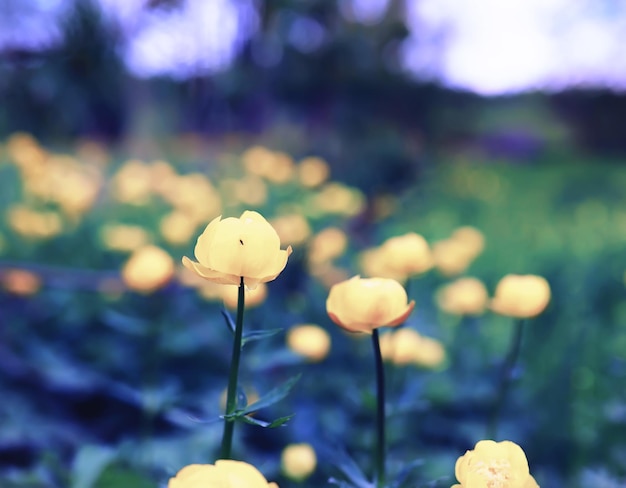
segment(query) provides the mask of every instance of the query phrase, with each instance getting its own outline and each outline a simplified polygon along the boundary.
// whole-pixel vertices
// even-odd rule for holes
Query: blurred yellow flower
[[[17,295],[25,296],[34,294],[38,292],[41,286],[41,280],[39,276],[31,271],[20,269],[11,269],[0,272],[0,283],[4,289],[10,293]]]
[[[319,326],[314,324],[302,324],[294,326],[288,330],[286,337],[286,343],[290,350],[299,355],[304,357],[313,362],[318,362],[326,358],[330,350],[331,344],[331,338],[327,331]]]
[[[466,252],[472,256],[476,257],[481,254],[484,249],[485,243],[485,238],[481,231],[471,226],[463,226],[458,228],[452,233],[451,238],[465,245]]]
[[[426,240],[419,234],[413,232],[402,235],[389,238],[381,245],[380,250],[383,259],[392,276],[401,276],[405,279],[413,275],[420,274],[425,272],[432,268],[433,264],[433,260],[429,246]]]
[[[539,315],[547,306],[551,297],[551,293],[549,283],[543,277],[535,275],[521,275],[509,274],[502,278],[496,287],[495,295],[491,302],[490,307],[496,313],[507,316],[519,318],[530,318]]]
[[[10,227],[18,234],[24,237],[36,239],[45,239],[53,237],[59,234],[62,230],[62,222],[58,213],[51,211],[37,211],[24,205],[14,205],[7,210],[7,221]]]
[[[497,442],[490,440],[483,440],[478,442],[473,450],[466,451],[464,455],[458,458],[455,467],[455,475],[460,484],[456,484],[451,488],[539,488],[536,482],[529,472],[529,468],[526,456],[521,447],[510,441]]]
[[[294,162],[288,154],[281,152],[275,152],[261,146],[254,146],[246,151],[242,156],[244,167],[249,174],[260,176],[276,184],[283,184],[291,180],[294,174],[295,170]]]
[[[133,225],[117,224],[108,224],[101,227],[99,234],[101,240],[105,248],[112,250],[126,252],[132,251],[140,247],[147,245],[150,241],[150,237],[147,231],[142,227]]]
[[[319,192],[313,197],[310,207],[314,214],[333,214],[347,216],[354,216],[360,213],[365,206],[365,197],[358,189],[349,187],[340,183],[334,182],[329,182],[320,188]]]
[[[433,256],[437,269],[443,274],[447,276],[457,275],[465,271],[469,266],[480,254],[484,248],[484,237],[479,230],[469,226],[464,226],[455,230],[450,238],[437,242],[433,244]]]
[[[245,462],[233,460],[217,460],[214,465],[207,464],[203,465],[197,464],[188,465],[181,469],[174,477],[169,480],[168,488],[279,488],[275,483],[268,483],[262,474],[253,466]]]
[[[344,231],[336,227],[329,227],[320,231],[311,238],[308,251],[308,258],[309,266],[327,262],[332,260],[342,255],[346,250],[348,239]]]
[[[219,193],[210,180],[204,174],[198,173],[191,173],[184,175],[175,177],[164,191],[163,195],[164,199],[172,205],[177,210],[185,213],[198,224],[213,218],[221,213],[222,209],[222,201]]]
[[[479,279],[471,277],[464,277],[456,280],[440,288],[436,293],[436,302],[439,308],[448,313],[456,315],[479,315],[484,313],[489,298],[487,290],[485,286]]]
[[[283,449],[281,456],[281,468],[284,475],[290,479],[297,481],[302,481],[309,477],[315,471],[317,464],[317,457],[314,449],[309,443],[300,443],[298,444],[290,444]]]
[[[167,284],[172,279],[175,270],[173,260],[169,254],[161,248],[152,245],[148,245],[138,249],[133,252],[122,268],[122,279],[128,288],[143,293],[151,293]]]
[[[196,220],[184,211],[175,210],[162,217],[159,224],[159,230],[165,241],[173,245],[180,245],[187,244],[192,238],[196,230],[197,224]]]
[[[119,202],[140,206],[148,203],[152,193],[151,178],[151,169],[147,164],[139,160],[127,160],[112,177],[111,184],[112,197]]]
[[[311,228],[308,221],[303,215],[294,213],[277,217],[271,220],[270,222],[277,232],[283,244],[297,246],[305,242],[311,234]]]
[[[227,218],[223,220],[219,217],[215,218],[198,238],[194,251],[197,263],[183,256],[182,264],[204,278],[217,283],[239,285],[242,278],[248,289],[254,289],[260,283],[274,280],[286,266],[288,257],[292,251],[291,245],[285,250],[280,250],[280,240],[278,234],[262,215],[253,211],[244,211],[240,218]]]
[[[244,290],[245,296],[245,302],[246,308],[249,308],[257,306],[263,303],[267,297],[268,291],[267,285],[264,283],[259,283],[255,289],[248,289]],[[230,309],[236,309],[238,300],[238,286],[220,286],[220,297],[223,301],[225,306]]]
[[[307,157],[298,163],[298,178],[301,185],[307,188],[313,188],[319,186],[327,180],[330,174],[330,169],[328,164],[323,159],[316,157]]]
[[[446,356],[445,350],[442,344],[437,340],[423,336],[413,329],[406,327],[398,330],[386,333],[380,336],[380,342],[381,354],[384,360],[391,362],[398,366],[414,365],[426,368],[436,368],[442,365],[445,360]]]
[[[407,294],[403,286],[395,280],[382,278],[373,278],[363,279],[359,275],[348,280],[338,283],[331,288],[326,303],[327,314],[339,326],[351,332],[358,332],[371,333],[374,329],[384,326],[396,326],[405,321],[415,306],[415,301],[408,302]]]

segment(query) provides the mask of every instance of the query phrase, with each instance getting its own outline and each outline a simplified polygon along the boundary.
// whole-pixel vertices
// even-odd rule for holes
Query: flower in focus
[[[389,361],[398,366],[402,366],[413,365],[428,368],[436,368],[442,365],[446,357],[445,349],[441,343],[434,339],[420,335],[418,332],[407,327],[381,335],[380,342],[381,354],[384,360]]]
[[[551,297],[551,293],[549,285],[545,278],[535,275],[521,275],[509,274],[502,278],[496,287],[495,295],[491,302],[490,308],[495,312],[502,315],[520,318],[530,318],[538,315],[545,309],[549,302]]]
[[[322,361],[328,355],[331,344],[330,336],[326,330],[314,324],[302,324],[293,327],[287,332],[286,341],[287,345],[293,352],[302,356],[314,362]]]
[[[455,475],[460,484],[456,484],[451,488],[539,488],[535,480],[530,474],[527,459],[521,447],[510,441],[496,442],[492,440],[483,440],[478,442],[473,450],[469,450],[457,460],[455,467]]]
[[[245,296],[245,304],[247,308],[254,307],[259,305],[264,302],[267,297],[268,292],[266,283],[260,283],[254,290],[244,290]],[[225,306],[230,309],[236,309],[238,300],[238,286],[221,286],[219,289],[220,297],[223,301]]]
[[[289,478],[296,481],[302,481],[309,477],[315,470],[317,463],[317,457],[314,449],[309,443],[301,443],[299,444],[291,444],[285,447],[281,455],[281,468],[283,473]]]
[[[268,483],[262,474],[253,466],[245,462],[233,460],[217,460],[214,465],[207,464],[203,465],[197,464],[188,465],[183,468],[172,478],[168,481],[168,488],[279,488],[275,483]]]
[[[174,263],[170,255],[162,249],[153,245],[147,245],[134,251],[124,265],[122,269],[122,279],[128,288],[143,293],[151,293],[167,284],[173,278],[175,270]]]
[[[362,279],[359,275],[348,280],[335,284],[330,290],[326,303],[327,312],[330,318],[339,326],[351,332],[360,332],[371,333],[374,329],[384,326],[396,326],[405,321],[415,306],[414,300],[408,303],[408,298],[405,290],[401,284],[394,280],[383,278],[374,278]]]
[[[459,278],[459,279],[440,288],[436,294],[436,301],[439,308],[448,313],[456,315],[479,315],[483,313],[486,307],[489,296],[486,287],[481,281],[476,278],[469,277]]]
[[[239,285],[242,279],[248,289],[254,289],[260,283],[274,280],[286,266],[287,260],[292,251],[291,245],[285,250],[280,250],[280,239],[273,227],[259,213],[252,211],[244,211],[240,218],[227,218],[223,220],[219,217],[215,218],[198,238],[194,251],[197,263],[184,256],[182,261],[184,266],[191,269],[204,278],[217,283]]]

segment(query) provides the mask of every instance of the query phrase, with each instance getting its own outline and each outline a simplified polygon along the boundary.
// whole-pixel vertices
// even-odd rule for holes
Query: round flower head
[[[316,452],[310,444],[304,443],[299,444],[290,444],[282,451],[281,458],[281,468],[284,474],[290,479],[298,481],[302,481],[310,476],[316,468],[317,462]]]
[[[125,284],[131,289],[143,293],[151,293],[167,284],[173,277],[175,270],[173,261],[169,254],[161,248],[151,245],[147,245],[134,251],[122,268],[122,278]]]
[[[484,311],[489,297],[486,287],[480,280],[470,277],[463,277],[440,288],[436,295],[436,302],[440,309],[448,313],[458,315],[481,315]]]
[[[501,279],[496,288],[495,295],[491,303],[491,308],[494,312],[504,315],[519,318],[530,318],[538,315],[545,309],[549,302],[551,294],[549,284],[543,277],[534,275],[518,275],[510,274]]]
[[[384,326],[396,326],[405,321],[415,306],[414,300],[407,304],[408,298],[405,290],[396,280],[384,278],[376,278],[362,279],[359,275],[348,280],[338,283],[331,288],[326,304],[327,312],[330,318],[339,326],[351,332],[360,332],[371,333],[374,329]]]
[[[268,483],[261,473],[253,466],[244,462],[232,460],[219,460],[213,465],[206,465],[194,464],[186,466],[179,471],[176,476],[170,479],[167,488],[279,488],[275,483]]]
[[[198,262],[192,261],[184,256],[182,261],[184,266],[191,269],[204,278],[217,283],[239,285],[242,278],[248,289],[254,289],[260,283],[274,280],[286,266],[287,260],[292,251],[291,246],[284,250],[280,250],[280,240],[276,231],[259,213],[252,211],[245,211],[240,218],[227,218],[221,221],[221,216],[213,220],[199,237],[194,250],[194,254]]]
[[[490,440],[483,440],[478,442],[473,450],[468,451],[456,461],[455,474],[459,484],[453,486],[459,488],[539,488],[534,479],[530,474],[527,459],[521,447],[510,441],[497,442]]]
[[[323,360],[328,355],[331,345],[331,338],[327,331],[315,324],[301,324],[293,327],[287,332],[286,341],[290,350],[299,355],[311,361],[316,362]]]

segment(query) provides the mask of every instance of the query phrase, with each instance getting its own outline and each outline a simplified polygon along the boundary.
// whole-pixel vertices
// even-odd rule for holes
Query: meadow
[[[399,328],[380,328],[387,386],[387,487],[449,487],[455,483],[455,461],[490,433],[503,365],[515,331],[516,319],[491,309],[498,281],[510,274],[542,276],[550,285],[550,299],[546,309],[526,321],[518,357],[510,373],[507,396],[498,409],[496,440],[511,440],[523,448],[533,476],[541,487],[617,487],[626,485],[626,389],[626,169],[612,161],[592,161],[581,155],[523,163],[468,154],[451,155],[421,172],[416,182],[403,190],[367,193],[334,179],[332,162],[314,156],[300,157],[259,145],[204,145],[193,136],[171,138],[159,158],[135,160],[122,150],[85,140],[70,148],[48,148],[23,132],[0,142],[0,434],[0,486],[5,487],[163,487],[185,464],[212,463],[218,458],[233,337],[229,329],[236,315],[237,287],[205,281],[180,264],[184,255],[193,259],[195,240],[215,217],[238,217],[247,209],[261,213],[279,234],[282,249],[292,245],[293,251],[279,276],[247,292],[238,404],[243,408],[271,392],[271,401],[236,424],[233,453],[282,487],[331,485],[373,487],[376,401],[374,360],[368,334],[348,333],[330,319],[325,305],[332,286],[354,276],[394,278],[401,282],[416,308]],[[414,233],[423,238],[419,256],[400,247],[394,250],[414,256],[412,271],[394,274],[380,258],[390,239]],[[291,473],[280,458],[286,446],[305,443],[313,448],[317,460],[306,477]],[[392,343],[392,335],[409,329],[420,342],[408,352]],[[471,276],[473,285],[460,291],[448,286]]]

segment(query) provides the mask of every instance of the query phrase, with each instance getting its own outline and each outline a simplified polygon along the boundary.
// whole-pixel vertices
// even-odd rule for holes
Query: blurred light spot
[[[369,25],[375,24],[381,21],[384,17],[388,7],[389,0],[342,0],[340,3],[340,9],[345,18],[354,22],[358,22]]]
[[[325,37],[325,32],[323,27],[318,22],[311,18],[302,16],[298,16],[293,19],[290,27],[288,37],[289,40],[292,45],[303,53],[309,53],[314,51],[320,47]]]

